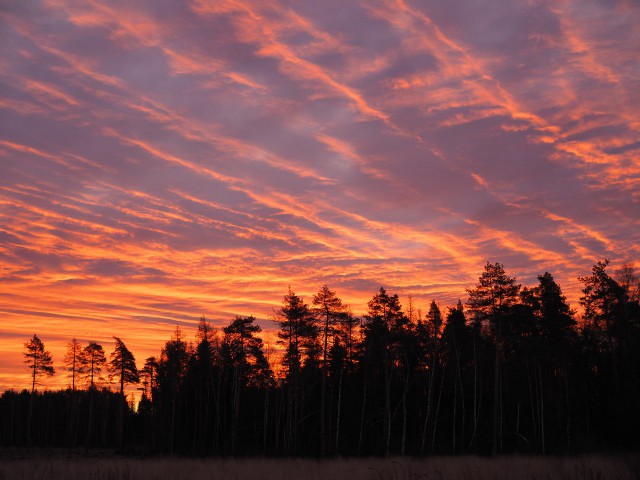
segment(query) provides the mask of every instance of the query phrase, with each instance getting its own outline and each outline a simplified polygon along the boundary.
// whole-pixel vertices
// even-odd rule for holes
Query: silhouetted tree
[[[102,368],[106,366],[106,359],[103,347],[94,341],[90,341],[88,345],[84,347],[79,358],[80,364],[79,373],[88,383],[89,389],[94,389],[95,387],[96,380],[101,380]]]
[[[44,345],[35,333],[32,338],[26,343],[24,345],[26,351],[24,355],[26,359],[25,362],[31,371],[32,386],[31,393],[35,392],[36,386],[38,383],[38,379],[43,376],[52,376],[56,373],[53,364],[52,357],[50,352],[45,350]]]
[[[501,264],[497,263],[492,264],[487,262],[475,288],[467,290],[469,297],[467,306],[474,321],[477,325],[487,324],[494,337],[495,347],[494,390],[492,432],[492,451],[494,455],[498,453],[498,443],[501,437],[500,433],[501,427],[500,420],[501,416],[500,395],[501,388],[500,373],[501,354],[503,340],[502,336],[503,322],[512,307],[517,303],[520,285],[516,284],[514,278],[507,276]]]
[[[145,359],[145,363],[143,367],[140,371],[140,377],[143,388],[140,402],[138,406],[138,412],[141,417],[144,428],[143,434],[147,440],[147,445],[151,447],[155,447],[156,441],[156,433],[158,429],[156,423],[156,409],[154,405],[155,393],[157,390],[157,375],[158,363],[154,355]]]
[[[307,348],[311,342],[306,342],[310,338],[314,339],[316,333],[311,313],[307,304],[289,288],[288,294],[284,297],[282,306],[275,311],[275,319],[281,328],[278,333],[279,343],[286,345],[282,363],[286,374],[287,404],[285,438],[285,444],[290,453],[294,453],[297,442],[297,436],[301,415],[302,388],[300,376],[303,359],[303,348],[309,358],[309,352]]]
[[[85,439],[85,450],[87,452],[92,441],[93,436],[94,403],[96,396],[96,389],[95,385],[96,381],[102,379],[101,375],[102,369],[106,364],[106,359],[103,347],[94,341],[90,341],[88,345],[81,351],[79,374],[88,382],[89,392],[89,410],[87,418],[87,431]]]
[[[189,397],[184,399],[192,405],[189,411],[191,418],[187,419],[192,429],[192,453],[204,453],[211,448],[218,449],[219,433],[222,410],[220,403],[221,387],[221,375],[219,363],[218,341],[217,334],[209,321],[203,315],[200,319],[196,333],[196,344],[189,358],[184,382],[189,386]],[[212,439],[207,437],[212,426],[214,430]],[[211,417],[215,417],[214,422]]]
[[[630,302],[640,302],[640,276],[637,275],[635,271],[635,265],[631,262],[624,262],[614,273],[616,280],[625,291]]]
[[[344,313],[340,316],[337,324],[334,328],[334,332],[333,343],[329,352],[329,366],[330,374],[336,390],[336,401],[334,447],[337,454],[340,450],[341,419],[343,416],[344,392],[346,384],[354,389],[355,385],[351,385],[354,379],[356,365],[358,346],[356,335],[360,319],[354,316],[347,307]]]
[[[79,342],[74,337],[71,342],[67,344],[67,349],[64,358],[64,362],[68,375],[71,380],[71,387],[74,392],[76,389],[76,379],[78,376],[81,365],[80,356],[81,358],[82,348]]]
[[[636,294],[638,281],[632,265],[624,264],[611,277],[605,260],[595,264],[589,276],[582,277],[584,314],[579,325],[560,287],[548,272],[539,276],[536,285],[520,288],[499,264],[487,264],[475,288],[470,289],[466,312],[461,302],[447,310],[446,321],[435,299],[426,305],[426,316],[410,297],[405,314],[396,295],[390,295],[382,288],[373,296],[363,319],[355,318],[326,286],[316,297],[313,310],[290,290],[275,313],[284,356],[276,383],[255,317],[235,317],[219,335],[204,317],[200,319],[193,344],[187,342],[178,328],[162,349],[159,361],[150,356],[139,374],[144,390],[136,413],[128,407],[124,398],[123,361],[135,368],[134,356],[116,337],[116,351],[111,355],[110,372],[120,383],[119,393],[98,386],[105,362],[103,349],[93,341],[83,349],[73,340],[69,345],[65,362],[71,386],[63,391],[36,392],[45,350],[34,338],[25,345],[29,368],[36,368],[30,390],[0,394],[0,448],[27,445],[74,446],[80,439],[78,425],[87,421],[86,447],[144,446],[160,452],[200,455],[321,455],[455,453],[576,453],[598,449],[637,448],[640,423],[640,305]],[[79,390],[74,372],[89,385],[88,391]],[[37,368],[31,355],[39,356]]]
[[[176,425],[178,417],[178,406],[179,394],[183,379],[186,372],[186,368],[189,356],[187,345],[183,338],[182,334],[178,326],[171,339],[164,344],[158,364],[157,375],[159,399],[162,415],[163,425],[168,424],[168,432],[162,437],[168,440],[168,448],[170,455],[173,455],[175,443]]]
[[[428,312],[424,321],[419,318],[416,327],[416,334],[420,353],[418,363],[421,370],[427,373],[426,389],[426,409],[422,429],[420,453],[424,453],[430,431],[431,435],[431,449],[434,450],[439,411],[444,383],[444,377],[441,368],[441,340],[442,314],[436,302],[432,299]]]
[[[123,437],[124,408],[126,405],[126,398],[124,394],[125,384],[135,384],[139,383],[139,375],[134,356],[125,345],[120,338],[114,336],[115,344],[114,350],[110,356],[109,369],[112,375],[118,379],[120,386],[119,392],[121,397],[119,404],[118,415],[118,436],[120,447],[122,447]]]
[[[32,338],[24,345],[26,351],[24,354],[26,363],[31,371],[32,385],[29,406],[29,411],[27,429],[27,442],[30,443],[31,437],[31,431],[33,411],[33,400],[38,379],[43,376],[53,376],[55,373],[51,353],[45,350],[44,345],[35,333]]]
[[[630,277],[625,278],[630,272],[623,272],[622,279],[629,282],[626,286],[621,285],[606,272],[609,260],[599,261],[593,266],[591,275],[579,279],[584,285],[580,303],[584,308],[583,319],[585,324],[583,328],[583,337],[592,341],[592,364],[600,356],[609,358],[600,366],[601,372],[595,379],[599,387],[591,392],[595,403],[601,405],[599,409],[594,410],[595,416],[601,418],[601,411],[608,411],[614,413],[606,421],[616,427],[618,435],[631,436],[631,426],[640,422],[640,416],[636,413],[631,423],[627,412],[638,412],[634,402],[640,400],[640,384],[637,365],[640,358],[637,353],[640,325],[638,303],[630,299],[628,292],[632,281]],[[609,390],[609,394],[603,395],[605,390]]]
[[[144,389],[143,393],[151,400],[153,396],[153,391],[157,388],[156,384],[156,380],[158,364],[157,360],[154,356],[146,357],[144,366],[140,372],[140,376]]]
[[[226,353],[226,357],[230,360],[233,373],[232,389],[233,393],[233,419],[231,437],[232,453],[237,453],[241,399],[241,392],[250,379],[260,382],[255,374],[264,372],[252,372],[253,366],[261,363],[260,368],[264,369],[264,356],[262,352],[262,340],[255,335],[261,330],[259,326],[254,324],[255,320],[254,316],[244,317],[237,316],[224,330],[225,336],[223,340],[223,347]]]
[[[464,447],[466,428],[466,395],[465,380],[468,366],[473,362],[472,332],[467,325],[462,304],[459,300],[455,308],[449,309],[442,335],[444,362],[448,372],[448,377],[453,395],[451,426],[452,453],[457,453]],[[460,403],[460,415],[458,415],[459,407]]]
[[[383,421],[382,442],[383,450],[388,456],[390,449],[391,433],[391,391],[392,377],[394,372],[393,363],[397,356],[396,342],[402,332],[408,324],[408,319],[404,316],[397,293],[390,297],[382,286],[368,303],[368,312],[364,317],[364,359],[368,373],[378,379],[382,376],[383,386]],[[361,444],[365,426],[361,424],[360,444]],[[366,400],[366,385],[363,391]],[[363,399],[363,412],[365,407],[365,403]]]
[[[624,288],[620,285],[605,271],[610,261],[605,259],[604,261],[599,261],[593,266],[591,275],[579,279],[584,284],[583,295],[579,300],[584,309],[583,318],[594,332],[602,337],[603,345],[611,355],[614,379],[617,383],[618,372],[618,363],[616,357],[617,349],[628,335],[628,323],[625,314],[625,308],[628,298]]]
[[[139,383],[139,375],[134,356],[125,345],[120,338],[114,336],[115,344],[114,350],[110,356],[109,369],[113,376],[118,378],[120,386],[120,395],[124,396],[124,389],[126,384],[135,384]]]
[[[541,453],[546,453],[547,437],[559,442],[561,433],[566,434],[565,442],[570,443],[570,410],[569,397],[572,393],[569,387],[569,371],[571,351],[575,343],[574,330],[576,323],[571,310],[560,288],[549,272],[538,276],[539,284],[532,288],[523,288],[520,295],[521,303],[515,310],[515,321],[509,322],[517,328],[509,328],[512,361],[509,366],[513,377],[511,384],[526,379],[526,388],[514,389],[519,406],[528,404],[532,429],[530,436]],[[562,410],[565,418],[563,430],[559,428],[553,436],[547,435],[548,428],[546,419],[554,409],[558,412]],[[516,422],[515,434],[525,438],[518,429],[522,422]]]
[[[321,403],[320,410],[320,432],[321,448],[320,455],[325,456],[327,452],[328,437],[326,415],[327,417],[326,395],[327,397],[326,389],[328,373],[328,365],[329,343],[334,336],[338,327],[339,321],[346,315],[346,308],[342,303],[341,299],[336,296],[336,293],[324,285],[318,293],[313,298],[314,311],[319,321],[323,348],[322,359]]]

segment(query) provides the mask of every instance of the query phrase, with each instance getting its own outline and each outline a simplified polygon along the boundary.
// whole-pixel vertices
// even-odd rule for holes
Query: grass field
[[[5,455],[0,460],[0,480],[153,480],[205,479],[272,480],[294,479],[311,480],[321,479],[340,480],[407,480],[411,479],[514,480],[556,479],[577,480],[635,480],[640,478],[640,455],[611,456],[545,457],[524,457],[520,456],[492,458],[466,457],[439,457],[424,459],[395,458],[383,459],[340,459],[321,461],[298,459],[229,459],[221,460],[162,458],[140,459],[98,456],[92,458],[72,457],[66,458],[60,454],[39,454],[20,457]]]

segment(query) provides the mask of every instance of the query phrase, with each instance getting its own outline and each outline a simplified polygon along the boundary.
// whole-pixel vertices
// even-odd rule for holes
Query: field
[[[279,480],[292,479],[317,480],[323,479],[374,480],[452,479],[473,480],[533,480],[537,479],[554,480],[634,480],[640,477],[640,455],[557,457],[525,457],[521,456],[493,458],[465,457],[438,457],[423,459],[398,458],[340,459],[321,461],[302,459],[233,459],[216,460],[204,459],[154,458],[147,459],[99,456],[89,458],[79,457],[66,457],[61,453],[23,456],[7,455],[0,457],[0,480],[152,480],[197,479]]]

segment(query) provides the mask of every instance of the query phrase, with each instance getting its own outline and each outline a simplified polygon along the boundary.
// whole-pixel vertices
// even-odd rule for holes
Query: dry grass
[[[165,458],[141,459],[131,459],[119,457],[104,458],[65,458],[59,455],[39,455],[28,458],[4,458],[0,464],[0,480],[148,480],[174,480],[182,479],[215,480],[219,479],[258,480],[283,480],[290,479],[317,480],[321,479],[374,480],[452,479],[475,480],[487,479],[504,480],[564,479],[569,480],[635,480],[640,478],[640,456],[523,457],[501,457],[496,459],[472,457],[443,457],[423,459],[398,458],[394,459],[343,459],[320,461],[297,459],[239,459],[209,460]]]

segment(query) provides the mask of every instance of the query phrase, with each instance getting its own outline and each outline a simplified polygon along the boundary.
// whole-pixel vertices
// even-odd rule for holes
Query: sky
[[[443,308],[465,298],[487,262],[498,262],[523,285],[534,285],[538,274],[551,271],[575,309],[580,295],[580,281],[597,259],[610,258],[613,266],[640,260],[640,5],[637,1],[391,0],[290,1],[282,0],[108,0],[4,0],[0,10],[0,390],[29,386],[28,371],[22,360],[23,344],[36,332],[51,352],[59,374],[43,383],[51,388],[68,384],[61,367],[66,343],[72,338],[102,343],[108,354],[113,348],[112,335],[122,338],[141,364],[167,341],[178,324],[189,340],[201,315],[221,327],[238,315],[256,315],[271,348],[275,347],[273,313],[290,287],[307,301],[326,283],[359,315],[380,285],[425,311],[433,298]]]

